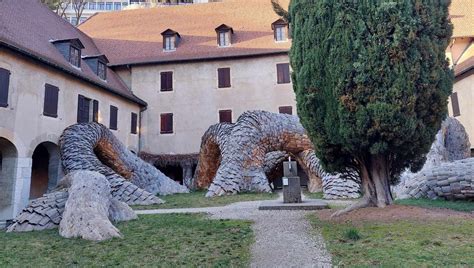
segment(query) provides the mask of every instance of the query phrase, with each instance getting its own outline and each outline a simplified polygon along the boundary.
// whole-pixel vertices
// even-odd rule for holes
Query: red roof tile
[[[271,24],[279,18],[272,9],[270,0],[227,0],[223,2],[177,6],[170,6],[114,12],[102,13],[96,15],[80,25],[80,29],[93,38],[98,47],[106,53],[112,65],[118,65],[138,63],[154,63],[163,62],[257,55],[288,52],[292,42],[275,42]],[[177,32],[182,36],[180,42],[175,52],[163,52],[163,38],[161,33],[169,28]],[[214,29],[223,23],[234,29],[231,47],[221,48],[217,46],[217,35]],[[288,0],[280,1],[284,5],[288,5]]]
[[[37,0],[2,0],[0,3],[0,45],[33,58],[69,74],[96,85],[108,91],[121,96],[142,105],[146,105],[146,103],[135,96],[131,92],[115,72],[110,69],[107,70],[107,82],[100,79],[89,67],[85,62],[81,62],[81,69],[76,68],[67,61],[51,41],[55,40],[72,39],[78,38],[85,47],[82,51],[82,56],[99,55],[103,54],[97,47],[92,39],[63,19],[62,19]]]

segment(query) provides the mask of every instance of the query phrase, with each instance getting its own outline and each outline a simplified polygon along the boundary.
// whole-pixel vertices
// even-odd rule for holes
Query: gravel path
[[[251,201],[234,203],[223,207],[190,208],[178,209],[162,209],[137,211],[137,214],[155,214],[178,213],[209,213],[211,219],[237,219],[250,220],[254,222],[252,226],[255,236],[256,242],[252,247],[252,254],[251,267],[331,267],[331,257],[325,247],[324,241],[321,235],[318,231],[312,229],[306,217],[311,211],[259,211],[258,206],[263,201]]]

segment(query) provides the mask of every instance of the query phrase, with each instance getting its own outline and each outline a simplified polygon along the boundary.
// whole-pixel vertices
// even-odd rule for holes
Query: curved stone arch
[[[44,133],[35,137],[30,143],[28,148],[27,155],[28,157],[32,157],[33,154],[36,147],[42,143],[45,143],[54,144],[54,145],[59,147],[59,136],[55,134],[50,134]]]
[[[18,152],[17,148],[14,143],[10,140],[4,137],[0,137],[0,204],[0,221],[3,221],[11,219],[13,215],[14,205],[14,200],[15,184],[18,173]]]
[[[17,151],[17,157],[28,157],[28,149],[25,145],[25,144],[14,132],[9,129],[2,127],[0,127],[0,137],[4,138],[10,141],[15,147]]]
[[[43,169],[47,169],[47,176],[48,174],[46,191],[41,193],[41,195],[45,193],[50,192],[56,187],[61,179],[65,175],[63,170],[61,158],[59,145],[54,141],[54,135],[48,135],[47,140],[39,142],[33,140],[32,144],[38,143],[33,148],[33,152],[31,153],[32,163],[32,171],[30,185],[30,194],[34,186],[35,172],[35,163],[38,159],[35,158],[35,151],[42,146],[47,150],[48,156],[47,163],[47,167],[42,167]],[[43,161],[45,159],[40,159]]]

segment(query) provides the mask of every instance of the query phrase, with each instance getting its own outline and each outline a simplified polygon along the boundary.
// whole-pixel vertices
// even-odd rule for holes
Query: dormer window
[[[71,64],[77,67],[80,67],[80,65],[81,51],[77,48],[73,46],[70,46],[69,61]]]
[[[280,19],[272,23],[272,29],[274,32],[274,38],[276,42],[284,42],[288,41],[288,23],[282,19]]]
[[[97,74],[102,80],[106,80],[106,67],[105,63],[99,61],[98,63],[97,70]]]
[[[178,32],[172,30],[172,29],[168,29],[161,33],[161,34],[163,37],[163,50],[166,51],[175,51],[177,47],[180,40],[180,36]]]
[[[106,56],[104,55],[96,55],[94,56],[85,56],[82,58],[96,75],[100,78],[105,81],[107,78],[107,63],[109,62]]]
[[[77,39],[73,39],[55,40],[51,41],[56,47],[59,51],[66,59],[69,63],[78,68],[82,67],[81,66],[81,51],[84,47],[84,46],[80,40],[76,38]]]
[[[233,29],[230,27],[224,24],[223,24],[218,27],[215,30],[217,34],[217,42],[219,47],[227,47],[231,46],[232,42]]]

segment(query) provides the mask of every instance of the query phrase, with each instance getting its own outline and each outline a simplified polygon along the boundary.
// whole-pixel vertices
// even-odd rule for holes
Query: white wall
[[[293,106],[293,113],[296,114],[295,97],[291,84],[277,84],[277,78],[276,63],[289,63],[288,55],[233,60],[159,65],[133,66],[131,74],[131,85],[135,94],[149,103],[148,108],[142,119],[143,151],[162,154],[175,153],[195,153],[199,152],[201,137],[211,124],[218,123],[218,110],[231,109],[233,113],[233,121],[235,122],[240,114],[248,110],[265,110],[278,113],[278,106]],[[217,68],[231,67],[231,88],[217,88]],[[174,127],[174,134],[160,134],[160,113],[173,113]],[[173,84],[174,90],[170,92],[160,92],[160,75],[161,71],[173,71]]]

